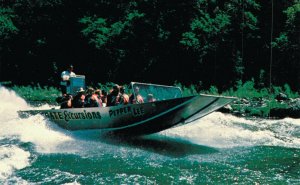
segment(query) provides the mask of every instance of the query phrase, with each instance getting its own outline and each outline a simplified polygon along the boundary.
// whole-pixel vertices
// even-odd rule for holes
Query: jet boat
[[[117,134],[134,135],[146,135],[162,131],[173,127],[187,124],[203,117],[213,112],[235,100],[235,98],[231,97],[208,95],[203,94],[185,97],[182,96],[182,90],[178,87],[132,82],[131,85],[132,89],[139,88],[139,94],[145,99],[144,103],[121,105],[106,107],[82,108],[57,109],[41,110],[35,110],[19,111],[19,114],[24,115],[42,114],[49,120],[66,129],[71,130],[80,130],[97,129],[112,132]],[[146,98],[150,93],[155,101],[147,102]]]

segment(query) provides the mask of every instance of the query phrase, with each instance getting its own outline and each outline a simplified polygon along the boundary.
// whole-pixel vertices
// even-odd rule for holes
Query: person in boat
[[[97,97],[101,99],[102,95],[102,93],[101,89],[97,89],[96,88],[95,93],[97,96]]]
[[[107,91],[103,90],[102,91],[101,95],[102,93],[101,97],[102,105],[105,107],[107,104],[107,94],[108,96]]]
[[[153,94],[148,94],[147,97],[147,102],[155,102],[156,100],[154,98]]]
[[[70,84],[70,77],[75,77],[76,75],[73,71],[73,65],[70,65],[67,70],[62,72],[61,75],[61,80],[60,84],[62,95],[68,94],[67,93],[67,88]]]
[[[91,87],[87,89],[85,100],[85,107],[100,107],[99,100],[96,94],[95,95],[95,90]]]
[[[100,89],[96,89],[98,90],[95,90],[95,94],[98,100],[98,102],[101,108],[102,106],[103,108],[102,98],[103,94],[102,96],[102,91]]]
[[[144,103],[144,99],[143,98],[140,94],[139,89],[139,87],[135,87],[134,90],[134,94],[133,92],[129,98],[129,102],[132,104],[135,104]]]
[[[68,94],[67,94],[63,96],[63,99],[62,99],[60,108],[63,109],[72,108],[72,99],[73,99],[72,95]]]
[[[72,104],[74,108],[83,108],[85,105],[85,92],[83,88],[81,86],[77,92],[77,93],[73,99]]]
[[[118,85],[116,83],[113,87],[112,92],[111,90],[110,94],[107,95],[107,106],[114,106],[119,105],[120,101],[120,90]]]
[[[124,104],[125,105],[129,103],[129,97],[125,92],[125,87],[124,86],[120,86],[120,104]]]

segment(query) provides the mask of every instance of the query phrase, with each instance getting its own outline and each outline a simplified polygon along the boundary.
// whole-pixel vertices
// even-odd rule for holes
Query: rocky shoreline
[[[241,117],[259,117],[275,119],[280,119],[288,117],[293,118],[300,118],[300,98],[294,98],[296,99],[288,98],[285,94],[281,93],[280,94],[276,96],[275,100],[270,101],[270,100],[263,98],[245,98],[239,99],[234,102],[218,110],[223,113],[228,113]]]
[[[282,118],[288,117],[295,118],[300,118],[300,98],[296,99],[294,99],[288,102],[288,107],[286,108],[274,108],[270,110],[270,115],[271,117]]]

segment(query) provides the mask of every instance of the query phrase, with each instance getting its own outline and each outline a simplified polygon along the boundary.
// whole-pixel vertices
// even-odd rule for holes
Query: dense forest
[[[214,85],[221,89],[233,88],[237,82],[246,81],[254,78],[257,86],[269,86],[270,82],[275,85],[282,85],[287,83],[295,90],[300,90],[300,0],[270,0],[266,1],[250,0],[192,0],[188,1],[168,0],[131,0],[127,1],[93,0],[76,1],[70,0],[0,0],[0,81],[11,81],[15,84],[27,84],[58,85],[60,74],[70,63],[74,65],[76,74],[85,74],[89,83],[113,81],[122,84],[134,81],[168,84],[172,84],[176,81],[187,85],[195,84],[202,88]]]

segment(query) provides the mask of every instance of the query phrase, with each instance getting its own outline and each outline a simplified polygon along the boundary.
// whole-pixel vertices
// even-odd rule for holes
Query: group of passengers
[[[95,90],[92,88],[88,88],[86,91],[82,88],[80,88],[74,97],[72,95],[68,94],[63,94],[63,96],[58,98],[57,97],[57,102],[60,103],[61,103],[61,108],[74,108],[93,107],[102,107],[104,102],[103,99],[104,97],[99,89]]]
[[[90,87],[86,91],[82,88],[79,89],[74,97],[71,95],[67,94],[63,94],[63,96],[57,99],[57,103],[61,103],[61,107],[62,109],[69,108],[73,108],[96,107],[111,106],[131,104],[144,103],[144,99],[143,98],[139,93],[139,88],[137,87],[134,88],[135,93],[130,95],[130,96],[125,93],[125,88],[126,87],[115,84],[112,89],[108,92],[110,93],[108,95],[106,91],[102,91],[99,89],[94,90],[94,89]],[[154,101],[153,96],[154,95],[149,94],[147,98],[148,103],[149,102],[153,102]]]
[[[76,95],[75,94],[74,98],[71,98],[72,106],[67,108],[75,107],[73,108],[93,107],[101,107],[103,103],[102,98],[103,100],[103,97],[100,89],[94,90],[93,88],[89,88],[85,91],[84,92],[83,88],[80,88]]]

